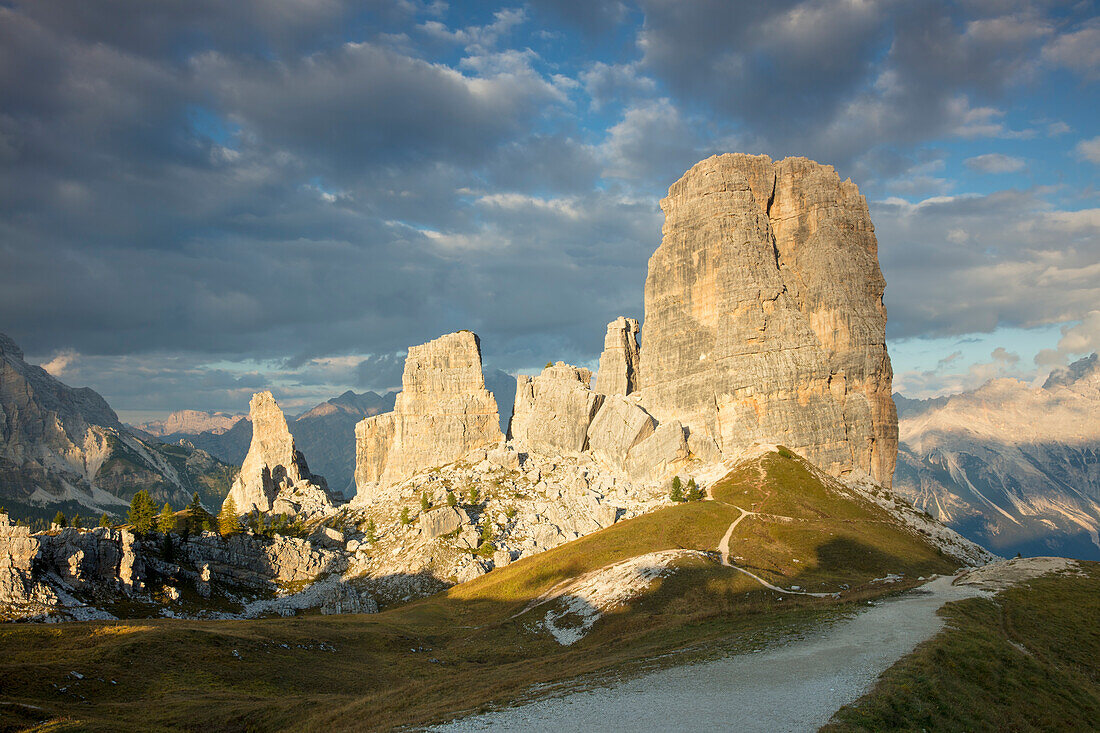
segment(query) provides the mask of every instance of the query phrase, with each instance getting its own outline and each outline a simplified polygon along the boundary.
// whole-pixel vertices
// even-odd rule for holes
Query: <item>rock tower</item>
[[[658,420],[680,419],[696,439],[709,435],[726,455],[757,441],[782,442],[836,475],[860,468],[889,486],[897,452],[897,416],[891,393],[892,371],[885,343],[884,281],[878,264],[876,239],[865,199],[851,181],[841,181],[833,168],[800,157],[774,162],[767,156],[727,154],[700,161],[672,186],[661,204],[666,216],[662,243],[650,259],[645,291],[645,316],[640,364],[641,403]]]
[[[410,476],[419,470],[452,462],[474,449],[496,444],[505,439],[500,429],[498,407],[494,396],[485,387],[479,340],[471,331],[459,331],[409,349],[402,378],[402,390],[397,396],[394,411],[367,418],[356,425],[356,482],[358,499],[373,500],[376,487]]]

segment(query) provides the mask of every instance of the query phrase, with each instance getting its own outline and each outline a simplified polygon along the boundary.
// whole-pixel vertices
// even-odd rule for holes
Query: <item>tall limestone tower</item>
[[[728,456],[756,441],[785,443],[834,475],[860,468],[889,486],[897,455],[897,414],[891,395],[892,370],[885,343],[884,280],[877,260],[877,244],[866,201],[851,181],[841,181],[833,168],[800,157],[774,162],[767,156],[728,154],[700,161],[672,186],[661,204],[666,216],[661,244],[649,261],[639,375],[642,405],[660,420],[679,419],[694,435],[708,434]]]

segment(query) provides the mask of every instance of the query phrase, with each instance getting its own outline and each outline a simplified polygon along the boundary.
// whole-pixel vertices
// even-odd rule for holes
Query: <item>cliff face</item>
[[[454,461],[474,449],[495,444],[503,440],[496,399],[485,387],[479,340],[472,332],[462,330],[409,349],[402,378],[402,390],[397,396],[393,412],[365,419],[356,425],[356,474],[357,496],[371,500],[375,486],[410,476],[421,469]]]
[[[736,452],[757,441],[785,443],[835,475],[860,468],[889,486],[897,452],[897,420],[890,389],[892,373],[885,345],[884,281],[877,260],[877,244],[865,201],[851,181],[841,182],[833,169],[799,157],[776,162],[765,156],[735,155],[714,156],[697,164],[672,186],[661,204],[666,216],[662,243],[650,260],[645,292],[645,318],[640,364],[641,404],[660,420],[680,419],[696,438],[711,436],[725,454]]]

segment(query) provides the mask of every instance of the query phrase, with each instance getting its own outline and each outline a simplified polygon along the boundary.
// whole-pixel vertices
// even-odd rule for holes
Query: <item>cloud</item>
[[[975,389],[992,379],[1007,377],[1030,377],[1034,375],[1022,373],[1018,367],[1021,360],[1019,355],[1002,347],[997,347],[989,354],[989,361],[973,363],[961,371],[951,371],[952,367],[957,368],[961,366],[961,352],[956,352],[939,362],[935,368],[923,371],[913,370],[894,374],[893,389],[911,399],[924,399],[959,393]]]
[[[1090,20],[1078,29],[1053,38],[1042,50],[1042,59],[1050,65],[1071,69],[1086,79],[1093,80],[1100,78],[1100,20]]]
[[[1035,356],[1035,363],[1041,367],[1049,367],[1065,365],[1074,357],[1100,351],[1100,310],[1093,310],[1088,313],[1077,323],[1065,326],[1061,329],[1062,337],[1059,341],[1056,349],[1044,349]]]
[[[1017,172],[1024,169],[1026,164],[1022,159],[997,153],[989,153],[965,159],[964,164],[972,170],[984,173],[995,174]]]
[[[1100,164],[1100,136],[1091,139],[1080,141],[1076,146],[1075,150],[1080,158],[1096,164]]]

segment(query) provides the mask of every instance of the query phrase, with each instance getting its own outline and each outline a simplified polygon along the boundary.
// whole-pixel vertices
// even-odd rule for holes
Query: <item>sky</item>
[[[660,197],[694,162],[723,151],[805,156],[832,165],[866,194],[878,237],[896,390],[914,398],[953,393],[1000,375],[1030,380],[1100,347],[1100,10],[1093,2],[862,0],[755,1],[719,0],[532,0],[514,3],[345,0],[0,0],[0,328],[63,382],[100,391],[124,419],[141,420],[182,408],[244,412],[251,392],[271,386],[285,407],[304,408],[345,391],[398,388],[405,348],[465,327],[480,334],[486,367],[527,373],[552,360],[595,366],[607,322],[620,315],[642,318],[647,259],[661,241]]]

